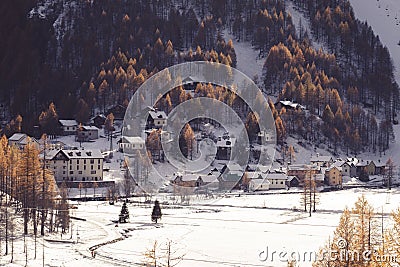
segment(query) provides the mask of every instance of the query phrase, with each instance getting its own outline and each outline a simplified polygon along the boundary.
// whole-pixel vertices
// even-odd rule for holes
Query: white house
[[[118,141],[119,149],[120,151],[126,153],[131,153],[135,151],[136,150],[140,150],[144,148],[145,147],[145,143],[144,139],[138,136],[124,136]]]
[[[165,112],[154,109],[148,112],[149,114],[147,122],[147,128],[161,128],[167,124],[167,116]]]
[[[67,150],[61,149],[59,150],[51,150],[46,153],[46,168],[53,171],[55,178],[57,182],[68,181],[103,181],[103,156],[100,151],[97,149],[90,150],[78,149]]]
[[[329,167],[332,163],[333,165],[334,161],[333,157],[329,156],[323,156],[318,153],[316,155],[311,157],[310,162],[312,164],[314,164],[320,167]]]
[[[59,122],[61,126],[63,135],[74,135],[76,133],[78,126],[78,124],[76,120],[59,120]]]
[[[34,137],[30,137],[26,134],[22,133],[16,133],[12,135],[8,140],[9,146],[14,145],[20,149],[23,149],[28,143],[29,142],[33,143],[36,147],[37,148],[39,148],[39,143]]]
[[[270,189],[270,182],[266,179],[251,179],[249,183],[249,191],[266,191]]]
[[[286,174],[280,173],[268,173],[266,178],[270,183],[269,188],[272,189],[286,189],[286,186],[288,178]]]

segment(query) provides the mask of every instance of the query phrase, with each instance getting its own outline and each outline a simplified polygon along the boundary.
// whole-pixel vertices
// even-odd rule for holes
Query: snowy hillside
[[[366,21],[371,26],[373,30],[379,37],[383,44],[388,47],[394,64],[397,83],[400,83],[400,45],[398,44],[400,41],[400,1],[396,0],[350,0],[354,10],[356,17],[362,21]]]

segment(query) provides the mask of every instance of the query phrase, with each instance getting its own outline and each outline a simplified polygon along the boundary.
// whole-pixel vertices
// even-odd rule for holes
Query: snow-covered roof
[[[251,172],[247,172],[246,174],[248,179],[265,179],[267,178],[267,174],[257,171],[253,171]]]
[[[366,160],[367,161],[362,160],[360,161],[355,165],[359,167],[364,167],[369,165],[371,162],[372,161]]]
[[[268,173],[266,178],[269,180],[285,180],[286,182],[287,178],[287,175],[282,173]]]
[[[152,119],[166,119],[167,117],[165,112],[164,111],[152,110],[153,111],[149,111],[149,115],[150,115]]]
[[[59,122],[62,126],[70,127],[75,126],[79,125],[78,124],[76,120],[68,120],[60,119]]]
[[[330,156],[323,156],[318,154],[316,155],[311,157],[310,162],[328,162],[334,159]]]
[[[27,135],[23,133],[14,133],[8,140],[13,142],[17,142],[21,140],[26,137],[27,137]]]
[[[56,150],[51,150],[47,153],[46,157],[50,160],[57,156],[60,153],[64,154],[68,159],[100,159],[104,158],[100,150],[98,149],[90,149],[92,150],[84,149],[73,149],[69,150],[63,149],[54,149]]]
[[[104,119],[106,119],[106,116],[103,114],[98,114],[94,116],[89,120],[93,120],[98,117]]]
[[[217,175],[213,175],[213,174],[211,175],[201,175],[200,177],[202,178],[203,182],[208,183],[218,182],[217,181],[218,176]]]
[[[375,167],[382,168],[380,167],[385,167],[386,165],[386,163],[382,161],[375,161],[374,164],[375,162]]]
[[[265,173],[269,171],[270,167],[268,166],[257,164],[248,164],[247,166],[247,170],[252,171],[259,171]]]
[[[278,102],[280,103],[284,106],[294,108],[294,109],[298,108],[305,109],[305,107],[297,103],[295,103],[291,101],[285,100],[280,101]]]
[[[314,165],[298,164],[288,165],[288,170],[302,170],[300,171],[307,170],[318,170],[319,168],[319,167]]]
[[[26,145],[28,142],[28,137],[29,137],[31,142],[38,143],[39,143],[34,137],[30,137],[26,134],[22,133],[14,133],[8,140],[9,142],[16,143],[20,145]]]
[[[192,174],[194,173],[183,173],[177,172],[174,178],[175,179],[179,177],[182,181],[195,181],[199,179],[200,178],[202,179],[204,183],[209,183],[216,182],[218,176],[214,175]]]
[[[293,179],[299,180],[298,179],[296,176],[287,176],[287,181],[291,182]]]
[[[133,144],[144,144],[145,142],[143,138],[136,136],[123,136],[122,138],[122,142],[124,142],[125,144],[125,142]]]
[[[336,166],[336,167],[341,169],[341,167],[342,167],[345,162],[346,164],[346,162],[342,160],[339,160],[335,161],[332,165],[332,166]]]
[[[352,165],[357,165],[359,161],[357,158],[353,157],[352,158],[348,158],[346,159],[346,163],[350,164],[348,165],[354,164]]]
[[[229,162],[226,167],[232,172],[233,171],[238,171],[242,172],[243,170],[243,168],[238,164],[234,162]]]
[[[82,126],[82,129],[86,131],[98,131],[99,129],[95,126],[88,126],[84,125],[86,126]]]

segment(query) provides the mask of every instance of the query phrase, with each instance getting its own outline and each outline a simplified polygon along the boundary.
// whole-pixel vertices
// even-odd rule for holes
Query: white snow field
[[[106,202],[74,202],[78,208],[74,210],[71,215],[88,221],[73,220],[73,231],[72,240],[69,233],[61,237],[66,243],[55,243],[54,240],[62,240],[59,234],[46,238],[45,245],[45,266],[138,266],[145,262],[145,252],[151,248],[155,241],[159,242],[157,252],[160,256],[159,263],[164,260],[166,241],[172,241],[173,257],[183,256],[183,260],[176,266],[286,266],[287,254],[300,253],[299,266],[311,266],[310,255],[313,256],[333,232],[338,223],[342,211],[346,206],[352,207],[357,198],[363,194],[376,209],[378,217],[383,210],[386,226],[391,224],[389,217],[390,212],[396,209],[400,200],[400,191],[393,190],[389,193],[385,190],[352,189],[333,192],[321,193],[317,212],[310,217],[302,211],[299,202],[300,194],[290,191],[286,194],[276,194],[284,192],[272,191],[265,195],[244,195],[232,194],[209,199],[193,196],[189,205],[175,205],[171,196],[163,195],[154,196],[160,199],[163,216],[158,224],[151,222],[150,216],[153,205],[132,203],[128,204],[130,215],[130,223],[116,225],[113,221],[118,218],[122,202],[110,205]],[[0,260],[0,266],[25,266],[25,256],[22,252],[23,241],[20,237],[16,242],[14,265],[9,264],[10,256],[3,256]],[[34,258],[34,247],[33,238],[29,237],[28,266],[42,266],[42,238],[38,239],[38,248],[36,261]],[[89,248],[97,247],[95,258],[91,258]],[[117,242],[104,245],[100,244],[120,238]],[[286,256],[277,257],[280,252],[287,252]],[[145,200],[132,197],[132,201]],[[180,198],[176,196],[175,203]],[[305,252],[307,257],[303,258]]]

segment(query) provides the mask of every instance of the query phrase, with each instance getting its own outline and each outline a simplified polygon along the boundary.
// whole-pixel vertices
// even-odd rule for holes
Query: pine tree
[[[156,223],[161,219],[162,215],[160,205],[158,200],[155,200],[153,210],[151,216],[151,220]]]
[[[119,223],[126,223],[129,218],[129,210],[128,210],[126,202],[124,202],[121,209],[119,216]]]

